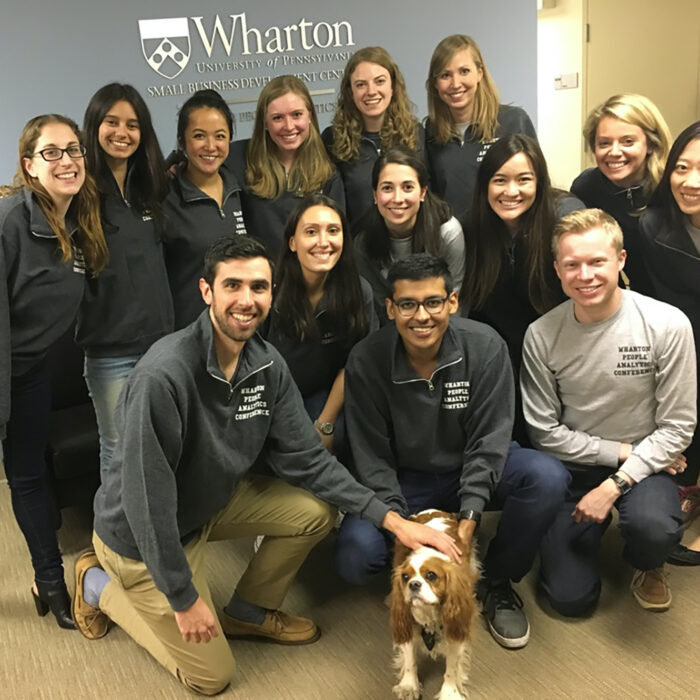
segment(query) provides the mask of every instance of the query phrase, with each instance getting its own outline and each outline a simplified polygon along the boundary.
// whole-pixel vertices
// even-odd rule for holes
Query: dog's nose
[[[417,592],[421,587],[421,582],[417,580],[414,580],[409,583],[409,589],[413,592]]]

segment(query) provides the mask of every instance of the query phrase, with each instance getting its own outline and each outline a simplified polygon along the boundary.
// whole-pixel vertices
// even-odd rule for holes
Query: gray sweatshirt
[[[121,439],[95,500],[95,529],[100,538],[118,554],[145,562],[155,583],[176,611],[188,608],[198,596],[182,546],[231,500],[238,482],[254,464],[264,447],[266,462],[278,476],[351,513],[366,517],[379,527],[389,508],[377,500],[373,492],[358,483],[325,449],[305,411],[299,392],[279,352],[257,335],[246,343],[232,381],[227,381],[218,366],[213,344],[213,329],[206,310],[193,324],[156,342],[132,372],[121,395],[116,417]]]
[[[572,300],[566,301],[530,325],[524,340],[521,379],[524,413],[533,445],[576,468],[595,465],[617,468],[621,442],[634,444],[633,450],[621,469],[637,482],[667,467],[690,443],[696,423],[696,363],[692,331],[687,317],[677,308],[630,291],[623,290],[621,307],[609,318],[598,323],[582,324],[575,320]]]

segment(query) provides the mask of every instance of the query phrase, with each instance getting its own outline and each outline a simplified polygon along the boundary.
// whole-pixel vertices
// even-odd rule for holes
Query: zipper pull
[[[434,391],[435,387],[431,380],[426,380],[428,383],[429,389],[431,392]]]

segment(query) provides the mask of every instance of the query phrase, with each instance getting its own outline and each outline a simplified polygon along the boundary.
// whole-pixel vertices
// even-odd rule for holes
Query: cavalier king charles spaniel
[[[470,666],[471,650],[470,638],[473,620],[477,611],[475,592],[480,573],[474,546],[461,542],[458,537],[458,519],[453,515],[439,510],[426,510],[411,517],[416,521],[445,532],[453,538],[462,551],[462,564],[456,564],[444,554],[430,547],[423,547],[414,551],[397,542],[394,555],[390,604],[390,617],[395,653],[395,663],[399,676],[398,682],[393,688],[394,695],[402,700],[417,700],[422,692],[417,672],[417,654],[422,651],[433,658],[444,656],[446,663],[443,684],[437,698],[441,700],[458,700],[468,697],[466,686]]]

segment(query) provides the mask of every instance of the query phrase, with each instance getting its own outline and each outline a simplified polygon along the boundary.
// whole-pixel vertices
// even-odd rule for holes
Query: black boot
[[[54,615],[59,626],[66,629],[76,629],[71,613],[71,601],[64,580],[49,582],[43,582],[35,581],[38,592],[38,595],[32,588],[32,594],[38,615],[45,616],[50,610]]]

